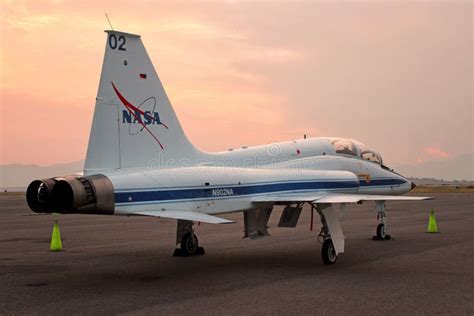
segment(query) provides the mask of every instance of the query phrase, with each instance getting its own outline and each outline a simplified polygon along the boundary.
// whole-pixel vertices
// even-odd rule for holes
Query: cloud
[[[295,50],[283,48],[273,47],[253,47],[249,47],[244,55],[244,59],[251,61],[271,63],[279,63],[292,62],[303,61],[304,57],[303,53]]]
[[[234,32],[224,30],[220,27],[194,19],[187,18],[189,19],[177,19],[165,21],[155,26],[155,31],[161,31],[176,35],[176,34],[180,34],[188,36],[198,36],[207,38],[212,39],[222,38],[237,39],[244,39],[245,37],[241,34]]]
[[[423,149],[424,153],[425,153],[431,156],[442,158],[446,158],[450,157],[450,154],[442,150],[438,147],[427,147]]]
[[[7,23],[12,27],[21,29],[25,31],[30,31],[38,29],[49,25],[58,22],[59,18],[55,16],[43,15],[33,15],[19,18],[18,17],[14,17],[7,19]]]
[[[279,3],[275,1],[258,4],[237,0],[230,4],[210,2],[191,3],[163,1],[157,3],[146,0],[97,1],[23,0],[0,0],[0,26],[3,46],[0,52],[0,91],[4,107],[21,108],[23,116],[5,113],[1,127],[5,139],[10,139],[3,158],[11,162],[51,163],[78,159],[84,156],[103,55],[105,36],[101,29],[110,27],[102,12],[108,12],[115,29],[140,34],[186,131],[196,144],[206,150],[217,150],[302,137],[339,135],[360,140],[381,152],[386,162],[414,163],[417,157],[422,161],[447,160],[473,148],[465,145],[472,143],[472,76],[471,3],[382,3],[333,4],[322,2]],[[74,142],[59,128],[67,130],[63,117],[74,117]],[[64,150],[49,156],[41,147],[59,144]],[[32,136],[39,133],[41,142],[32,140]],[[39,131],[30,129],[41,123]]]

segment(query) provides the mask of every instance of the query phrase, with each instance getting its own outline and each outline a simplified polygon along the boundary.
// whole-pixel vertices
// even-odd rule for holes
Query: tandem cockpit
[[[330,141],[336,153],[341,155],[357,157],[380,165],[386,168],[383,163],[383,160],[380,154],[374,150],[371,149],[359,142],[353,140],[347,139],[331,139]]]
[[[416,185],[408,179],[385,165],[381,155],[376,151],[357,141],[351,139],[333,138],[329,138],[328,141],[332,146],[336,155],[340,155],[348,158],[352,158],[364,160],[379,166],[384,170],[382,173],[376,173],[379,175],[369,175],[369,177],[375,176],[382,177],[392,177],[397,178],[397,181],[402,181],[401,183],[405,182],[410,184],[411,189],[415,189]],[[388,172],[384,176],[383,172]],[[359,175],[365,175],[364,173]]]

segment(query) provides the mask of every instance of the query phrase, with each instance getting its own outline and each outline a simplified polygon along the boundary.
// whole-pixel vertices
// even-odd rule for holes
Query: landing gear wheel
[[[387,238],[386,237],[385,229],[385,225],[383,223],[379,223],[381,224],[378,224],[376,232],[378,238],[383,239]]]
[[[182,237],[180,245],[182,250],[183,254],[187,256],[191,256],[196,254],[198,250],[198,240],[196,235],[191,233],[187,233]]]
[[[337,255],[333,244],[332,239],[328,238],[324,242],[322,246],[322,255],[323,263],[327,265],[334,264],[337,260]]]
[[[386,229],[385,224],[381,223],[379,224],[378,225],[376,231],[376,236],[373,236],[372,240],[390,240],[391,238],[391,236],[387,234],[386,233]]]

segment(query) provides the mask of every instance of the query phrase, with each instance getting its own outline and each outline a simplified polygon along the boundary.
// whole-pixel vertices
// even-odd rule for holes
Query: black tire
[[[384,240],[387,236],[386,234],[385,225],[383,223],[379,223],[381,224],[378,224],[376,232],[377,234],[377,238]]]
[[[322,247],[322,255],[323,263],[327,265],[333,264],[336,263],[337,259],[337,255],[333,244],[332,239],[326,239],[323,244]]]
[[[191,256],[191,255],[195,255],[198,251],[198,240],[197,236],[191,233],[187,233],[182,237],[181,242],[181,249],[184,255]]]

